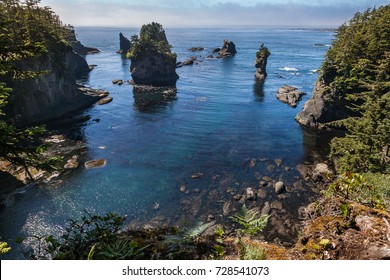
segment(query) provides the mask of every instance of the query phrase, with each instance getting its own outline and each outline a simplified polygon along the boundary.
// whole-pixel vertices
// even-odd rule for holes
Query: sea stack
[[[133,80],[132,82],[137,85],[147,85],[156,87],[167,86],[175,86],[176,82],[179,77],[176,72],[176,54],[171,52],[171,48],[166,37],[164,29],[160,24],[153,22],[153,23],[142,26],[139,37],[136,35],[132,37],[131,47],[128,55],[131,60],[131,65],[130,70]]]
[[[228,57],[235,55],[237,53],[235,45],[232,41],[225,39],[224,42],[223,46],[219,52],[218,51],[218,56],[219,58]]]
[[[264,81],[267,76],[266,70],[267,60],[271,53],[270,52],[268,48],[263,45],[262,43],[257,53],[256,54],[256,59],[255,64],[256,70],[255,77],[257,81],[262,82]]]
[[[131,47],[131,43],[129,39],[125,37],[121,32],[119,35],[120,47],[120,48],[117,52],[117,53],[122,54],[127,54]]]

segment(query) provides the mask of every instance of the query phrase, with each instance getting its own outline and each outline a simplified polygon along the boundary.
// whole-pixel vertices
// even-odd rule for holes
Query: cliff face
[[[176,59],[169,59],[164,55],[153,52],[149,52],[143,57],[137,60],[132,60],[130,69],[132,77],[134,82],[139,85],[164,86],[175,86],[176,82],[179,77],[176,72]]]
[[[74,52],[70,46],[61,42],[50,48],[48,52],[41,57],[18,63],[17,66],[24,70],[37,71],[46,71],[48,72],[34,79],[29,79],[19,82],[14,85],[14,91],[11,96],[8,109],[18,124],[23,125],[42,122],[48,119],[56,118],[70,111],[86,106],[95,102],[96,98],[85,95],[76,87],[76,78],[87,74],[90,70],[85,60]]]
[[[315,85],[313,92],[312,98],[307,101],[303,106],[303,110],[296,115],[295,120],[300,124],[312,128],[321,128],[325,123],[338,120],[344,119],[348,117],[349,112],[346,108],[346,103],[344,99],[332,100],[331,101],[330,94],[325,91],[326,85],[322,77],[319,77]]]

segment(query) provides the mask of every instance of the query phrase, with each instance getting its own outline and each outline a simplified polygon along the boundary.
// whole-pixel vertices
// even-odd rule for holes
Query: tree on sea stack
[[[176,82],[179,77],[176,72],[176,54],[171,52],[171,47],[166,37],[164,28],[158,23],[153,22],[142,26],[139,36],[137,35],[132,36],[131,41],[131,47],[128,53],[128,56],[131,60],[131,65],[130,70],[134,83],[138,85],[163,86],[175,86]]]

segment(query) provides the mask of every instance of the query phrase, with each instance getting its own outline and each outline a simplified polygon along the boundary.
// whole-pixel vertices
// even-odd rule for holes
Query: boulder
[[[131,51],[132,55],[130,56],[131,60],[130,72],[133,79],[134,84],[141,85],[146,85],[158,87],[167,86],[175,86],[176,82],[179,77],[176,72],[176,54],[171,52],[171,47],[166,37],[163,27],[157,23],[151,23],[142,27],[140,32],[139,41],[133,47]]]
[[[121,54],[125,54],[128,53],[131,47],[131,43],[129,39],[125,37],[121,32],[119,35],[120,47],[117,53]]]
[[[223,46],[219,52],[218,51],[218,56],[219,58],[228,57],[235,55],[237,53],[235,45],[232,41],[225,39],[224,42]]]
[[[300,91],[295,87],[285,85],[280,88],[279,88],[277,96],[276,96],[281,102],[286,103],[292,107],[294,108],[297,106],[297,102],[301,100],[301,97],[306,93],[304,93]]]
[[[270,52],[267,47],[264,47],[264,44],[262,44],[259,49],[259,50],[256,54],[256,58],[255,65],[256,69],[255,76],[256,80],[260,82],[263,82],[267,76],[266,70],[267,60],[271,53]]]
[[[246,189],[246,191],[245,195],[247,200],[256,200],[256,193],[253,188],[250,187]]]
[[[79,165],[78,158],[75,154],[72,158],[70,158],[64,166],[64,169],[76,169]]]
[[[275,183],[275,192],[278,194],[280,194],[284,192],[285,190],[285,186],[283,182],[279,181],[280,182]]]

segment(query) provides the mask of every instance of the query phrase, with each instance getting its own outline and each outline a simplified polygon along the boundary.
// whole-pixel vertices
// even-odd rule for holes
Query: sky
[[[60,17],[64,23],[76,26],[136,27],[152,22],[158,22],[165,27],[201,27],[206,26],[210,27],[255,26],[303,26],[336,27],[346,22],[358,11],[362,12],[368,8],[390,4],[390,0],[230,0],[226,1],[220,0],[165,0],[161,1],[151,0],[41,0],[41,6],[50,6]]]

